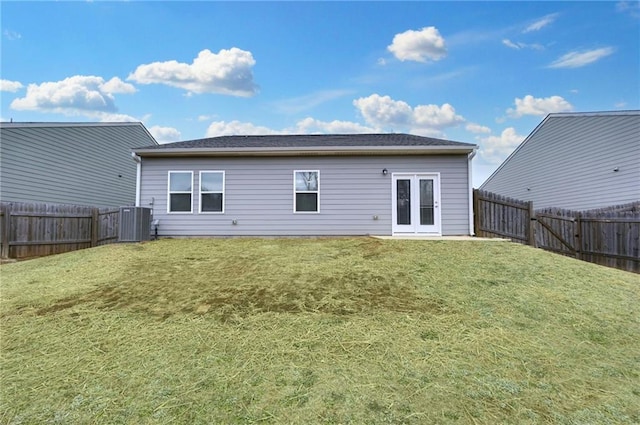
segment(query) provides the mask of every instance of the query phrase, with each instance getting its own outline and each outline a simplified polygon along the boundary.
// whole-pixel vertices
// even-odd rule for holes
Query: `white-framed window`
[[[224,199],[225,177],[225,171],[201,171],[199,185],[200,192],[199,213],[224,213]]]
[[[320,186],[320,172],[317,170],[294,170],[294,213],[315,213],[319,212],[320,206],[319,192]]]
[[[193,188],[193,171],[168,171],[168,192],[167,213],[192,213],[193,198],[192,194]]]

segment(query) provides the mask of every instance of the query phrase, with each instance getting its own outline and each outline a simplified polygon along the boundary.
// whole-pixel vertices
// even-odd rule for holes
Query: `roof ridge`
[[[548,117],[565,117],[573,116],[577,117],[588,116],[612,116],[635,115],[640,115],[640,110],[622,110],[618,111],[602,111],[580,112],[561,112],[549,113]]]
[[[145,125],[139,121],[105,122],[41,122],[33,122],[1,121],[0,126],[15,127],[95,127],[109,126],[138,125]]]

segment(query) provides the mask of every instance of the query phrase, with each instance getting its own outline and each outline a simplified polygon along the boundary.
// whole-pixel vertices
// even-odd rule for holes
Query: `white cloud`
[[[457,125],[465,121],[462,116],[456,114],[455,109],[452,105],[446,103],[439,107],[439,106],[433,104],[427,105],[419,105],[414,108],[413,118],[414,126],[420,128],[429,128],[440,129]]]
[[[136,92],[136,88],[132,85],[128,83],[123,82],[120,78],[114,76],[113,78],[101,85],[101,90],[106,93],[113,94],[130,94]]]
[[[519,50],[523,49],[528,48],[536,50],[544,50],[544,46],[541,45],[536,43],[529,44],[520,42],[514,42],[508,39],[503,39],[502,42],[504,45],[513,49]]]
[[[250,52],[234,47],[228,50],[223,49],[216,54],[207,49],[201,51],[191,64],[181,63],[174,60],[162,62],[155,62],[138,66],[136,70],[129,75],[128,79],[143,84],[164,84],[186,90],[190,93],[214,93],[246,97],[255,95],[258,89],[253,80],[252,68],[256,62]]]
[[[153,136],[159,144],[169,143],[179,141],[181,137],[181,133],[176,129],[172,127],[153,126],[149,128],[149,131]]]
[[[388,50],[394,54],[396,58],[402,61],[408,60],[420,62],[437,61],[445,57],[447,52],[444,39],[440,34],[436,27],[430,26],[417,31],[411,30],[395,35],[392,44],[388,46]]]
[[[491,129],[489,127],[483,126],[479,124],[473,123],[468,123],[465,127],[466,130],[472,133],[477,134],[487,134],[491,133]]]
[[[562,56],[548,66],[550,68],[578,68],[592,63],[612,54],[616,50],[610,46],[602,48],[579,52],[575,51],[566,54]]]
[[[505,45],[513,49],[521,49],[522,47],[518,44],[515,43],[508,39],[503,39],[502,42]]]
[[[93,119],[98,120],[102,122],[140,122],[144,120],[125,114],[108,113],[97,111],[90,111],[82,114]]]
[[[9,29],[5,29],[3,32],[4,36],[9,40],[13,41],[14,40],[18,40],[22,38],[21,34],[15,31]]]
[[[631,2],[627,1],[621,1],[616,4],[616,11],[623,13],[629,13],[632,17],[636,18],[640,18],[640,3],[636,1]]]
[[[222,121],[212,122],[207,129],[205,137],[211,137],[231,135],[258,135],[281,134],[283,133],[261,126],[257,126],[251,123],[245,123],[235,120],[234,121],[228,122]]]
[[[102,77],[92,76],[82,76],[78,75],[55,82],[47,82],[40,84],[28,84],[25,97],[14,99],[11,104],[11,108],[17,110],[30,110],[61,113],[69,115],[76,115],[81,114],[95,116],[105,113],[115,113],[117,109],[115,105],[113,93],[131,93],[136,90],[132,85],[122,82],[119,78],[115,77],[106,82]]]
[[[427,77],[424,77],[423,80],[432,85],[441,84],[445,83],[449,81],[464,78],[469,75],[474,73],[478,67],[472,66],[468,66],[454,69],[450,71],[432,75]]]
[[[309,117],[297,122],[295,126],[280,130],[276,130],[262,126],[258,126],[252,123],[242,122],[236,120],[229,122],[222,121],[212,122],[209,126],[206,132],[206,137],[212,137],[230,135],[262,135],[285,134],[345,134],[372,133],[377,130],[353,122],[336,120],[329,122],[322,121]]]
[[[376,129],[352,122],[335,120],[330,122],[326,122],[307,117],[297,123],[295,129],[286,131],[289,133],[296,134],[353,134],[372,133],[376,132]]]
[[[515,100],[515,109],[511,108],[507,109],[507,114],[512,117],[517,118],[527,115],[543,116],[549,113],[562,112],[569,112],[573,110],[573,106],[563,98],[560,96],[552,96],[545,98],[535,98],[531,95],[526,95],[523,99],[517,98]]]
[[[479,145],[480,145],[479,154],[486,162],[496,164],[501,163],[525,138],[526,136],[518,135],[513,127],[506,128],[499,136],[478,137]]]
[[[310,94],[294,98],[287,99],[275,102],[275,107],[278,111],[289,114],[299,113],[303,111],[311,109],[326,102],[351,94],[352,90],[341,90],[337,89],[335,90],[327,90],[315,92]]]
[[[12,92],[16,92],[20,89],[24,87],[20,82],[1,79],[0,82],[0,91]]]
[[[457,115],[453,106],[446,103],[440,106],[436,105],[419,105],[413,108],[405,102],[393,100],[388,96],[381,96],[376,93],[368,97],[356,99],[353,103],[359,111],[368,125],[380,131],[405,131],[409,129],[412,133],[432,136],[441,135],[443,129],[461,124],[465,121],[462,116]]]
[[[354,100],[353,103],[362,115],[365,121],[369,124],[377,128],[388,127],[406,127],[410,124],[413,112],[412,108],[406,102],[393,100],[388,96],[380,96],[376,93],[367,97]]]
[[[298,121],[294,126],[279,130],[240,121],[216,121],[211,123],[206,132],[206,137],[229,135],[295,134],[353,134],[372,133],[390,131],[405,131],[413,134],[437,137],[441,137],[445,128],[455,126],[465,122],[464,118],[457,114],[453,106],[446,103],[440,106],[436,105],[419,105],[413,108],[405,102],[393,100],[388,96],[374,94],[368,97],[357,99],[353,101],[354,106],[359,110],[366,123],[364,125],[356,122],[336,120],[330,121],[323,121],[310,117]],[[474,124],[470,124],[475,131],[479,133],[491,132],[487,128]]]
[[[527,26],[527,28],[523,30],[523,33],[533,32],[534,31],[538,31],[544,27],[554,22],[559,15],[558,13],[553,13],[555,14],[550,14],[543,17],[539,19]]]

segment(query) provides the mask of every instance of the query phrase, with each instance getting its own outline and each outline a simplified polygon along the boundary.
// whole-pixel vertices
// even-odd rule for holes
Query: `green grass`
[[[640,424],[640,276],[505,242],[376,240],[371,238],[317,239],[221,239],[165,240],[141,244],[113,245],[1,266],[1,352],[0,423],[13,424],[65,423],[188,424],[240,423],[413,424]]]

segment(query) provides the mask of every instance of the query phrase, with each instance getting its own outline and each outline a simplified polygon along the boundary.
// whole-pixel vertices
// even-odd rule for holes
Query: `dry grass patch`
[[[640,419],[640,290],[638,276],[507,243],[427,241],[383,241],[369,238],[321,239],[249,239],[169,240],[133,245],[113,245],[20,263],[1,266],[2,377],[0,423],[454,423],[638,423]]]

